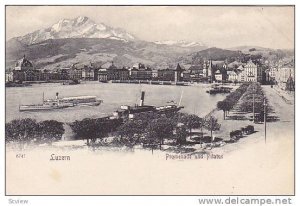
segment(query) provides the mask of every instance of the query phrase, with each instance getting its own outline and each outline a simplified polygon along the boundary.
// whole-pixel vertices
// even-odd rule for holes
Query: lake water
[[[200,116],[204,116],[216,107],[216,102],[225,98],[225,95],[210,95],[205,92],[211,85],[180,86],[164,85],[113,84],[109,83],[87,82],[82,84],[76,85],[46,84],[35,84],[29,87],[18,87],[6,88],[6,122],[20,118],[33,118],[39,120],[45,120],[52,119],[64,122],[70,122],[76,120],[80,120],[84,118],[95,118],[110,115],[122,105],[133,105],[139,103],[140,95],[141,91],[145,91],[145,105],[152,105],[159,106],[167,104],[168,101],[172,101],[179,102],[181,94],[182,93],[182,98],[181,105],[185,107],[182,111],[189,113],[196,114]],[[100,106],[93,107],[87,106],[81,106],[56,110],[32,112],[19,112],[19,104],[37,104],[42,103],[43,91],[44,93],[45,99],[54,99],[57,91],[60,97],[88,95],[96,96],[104,101]]]

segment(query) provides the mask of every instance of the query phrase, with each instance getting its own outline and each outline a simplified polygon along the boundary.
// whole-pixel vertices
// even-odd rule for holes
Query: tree
[[[234,81],[234,85],[235,85],[239,82],[238,81],[236,78]]]
[[[295,82],[294,82],[292,77],[290,76],[287,81],[286,84],[286,90],[289,91],[294,91],[295,89]]]
[[[179,125],[181,126],[177,126],[176,129],[177,144],[182,145],[186,143],[186,139],[188,132],[187,134],[187,129],[185,125]]]
[[[89,139],[93,142],[95,142],[97,138],[102,138],[106,136],[111,132],[115,131],[121,124],[121,120],[117,119],[113,119],[115,120],[101,118],[93,119],[86,118],[80,121],[76,120],[76,121],[70,124],[70,126],[76,135],[77,138],[82,139],[87,139],[87,143],[89,146]]]
[[[63,124],[64,123],[53,120],[47,120],[39,123],[39,127],[41,135],[40,140],[44,140],[48,142],[50,141],[51,142],[54,140],[61,140],[62,136],[63,135],[65,130],[64,129]]]
[[[219,130],[221,126],[218,122],[218,120],[213,116],[209,116],[211,117],[206,118],[205,124],[205,128],[211,132],[211,138],[212,142],[214,141],[213,132],[214,131],[215,131]]]
[[[134,119],[126,122],[122,125],[117,128],[117,135],[118,133],[121,137],[121,141],[127,144],[131,144],[130,145],[134,144],[139,141],[141,136],[142,136],[145,131],[146,124],[143,124],[143,121],[138,119]],[[126,139],[123,139],[124,138]]]
[[[149,123],[146,129],[146,135],[149,140],[150,138],[153,143],[158,141],[161,149],[161,145],[164,144],[164,139],[172,138],[173,134],[174,125],[172,123],[169,118],[163,117],[159,117],[161,118],[154,119]]]
[[[219,110],[223,110],[223,115],[225,121],[226,112],[227,112],[231,109],[232,105],[232,104],[229,100],[225,99],[226,100],[220,101],[217,103],[217,107]]]
[[[198,116],[193,114],[192,115],[188,114],[182,114],[182,115],[179,120],[179,122],[183,123],[189,130],[191,134],[192,129],[200,128],[202,124],[200,123],[202,123],[202,119]]]
[[[21,119],[13,120],[9,123],[6,124],[6,128],[5,135],[6,135],[5,139],[8,141],[20,142],[23,146],[23,143],[26,143],[31,141],[35,141],[36,139],[39,135],[39,126],[35,119],[26,118],[25,119]]]
[[[97,128],[96,129],[96,124],[95,120],[87,118],[84,119],[80,121],[77,120],[70,125],[72,129],[77,136],[87,140],[87,145],[89,145],[89,141],[90,139],[94,139],[96,134]]]

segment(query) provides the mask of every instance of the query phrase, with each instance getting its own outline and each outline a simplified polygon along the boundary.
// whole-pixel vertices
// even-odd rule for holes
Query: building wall
[[[258,69],[257,65],[256,65],[251,61],[250,60],[247,64],[246,66],[245,64],[244,70],[244,74],[245,78],[244,81],[249,82],[257,82],[259,80],[258,77]]]
[[[220,73],[216,74],[215,75],[215,80],[218,81],[223,81],[223,75]]]
[[[175,79],[175,71],[173,70],[158,70],[158,79],[164,81],[174,81]]]
[[[139,70],[133,69],[135,70],[131,70],[131,74],[130,78],[132,79],[141,80],[151,80],[152,78],[152,70]]]
[[[95,74],[94,69],[90,68],[86,69],[87,68],[83,68],[82,71],[82,79],[87,80],[92,80],[90,81],[94,80],[95,77],[94,76]]]
[[[228,74],[228,81],[233,81],[231,82],[238,81],[238,75],[234,72],[232,72]]]

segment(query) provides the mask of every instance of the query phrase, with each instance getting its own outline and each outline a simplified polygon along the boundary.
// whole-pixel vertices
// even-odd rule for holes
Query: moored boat
[[[134,119],[136,115],[148,113],[154,113],[165,114],[173,112],[177,112],[183,108],[185,107],[178,105],[174,104],[170,104],[158,107],[150,105],[144,105],[144,101],[145,93],[143,90],[141,94],[140,104],[134,106],[122,105],[120,109],[114,112],[112,117],[110,118],[115,118],[120,119],[118,118],[127,119]],[[181,98],[180,101],[181,103]]]
[[[61,109],[69,107],[73,107],[81,105],[84,106],[99,106],[103,101],[96,98],[96,96],[80,96],[68,97],[60,98],[58,97],[58,93],[56,93],[56,97],[57,98],[53,99],[44,100],[44,94],[43,97],[43,103],[41,104],[21,105],[19,107],[19,111],[35,111],[50,110]]]
[[[214,87],[206,91],[206,93],[213,94],[226,93],[230,93],[232,89],[233,88],[225,87],[221,87],[217,86],[215,87]]]

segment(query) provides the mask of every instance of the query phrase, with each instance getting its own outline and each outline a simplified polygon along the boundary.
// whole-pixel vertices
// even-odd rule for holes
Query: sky
[[[224,48],[229,48],[239,46],[258,46],[277,49],[290,49],[294,48],[294,7],[273,7],[221,6],[6,6],[6,38],[7,40],[13,37],[21,36],[39,29],[50,27],[61,19],[68,19],[75,18],[79,16],[86,16],[98,23],[103,23],[110,26],[122,28],[142,40],[149,41],[180,40],[200,42],[208,46],[214,46]]]

